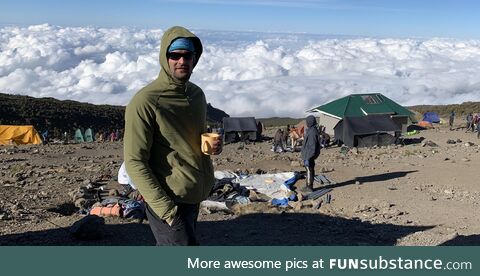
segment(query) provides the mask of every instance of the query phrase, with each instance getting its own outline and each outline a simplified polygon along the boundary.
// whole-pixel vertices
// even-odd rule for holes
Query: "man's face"
[[[195,57],[194,53],[187,50],[176,50],[167,54],[168,62],[170,71],[173,77],[179,80],[184,81],[188,81],[192,73],[194,65]]]

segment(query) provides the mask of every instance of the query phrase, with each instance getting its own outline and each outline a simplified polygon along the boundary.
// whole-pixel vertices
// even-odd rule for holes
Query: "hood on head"
[[[306,117],[306,124],[308,128],[309,128],[316,125],[317,123],[315,117],[312,115],[308,115],[310,116]]]
[[[193,43],[195,48],[195,60],[194,67],[195,67],[203,51],[203,47],[201,43],[200,39],[191,32],[185,28],[180,26],[174,26],[165,31],[162,38],[161,42],[160,53],[160,63],[163,71],[167,73],[171,78],[171,73],[168,64],[167,55],[167,51],[172,42],[176,39],[181,37],[190,39]]]

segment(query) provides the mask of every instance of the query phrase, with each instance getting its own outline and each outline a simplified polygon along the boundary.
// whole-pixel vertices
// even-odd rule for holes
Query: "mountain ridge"
[[[39,131],[44,131],[48,129],[53,137],[61,137],[62,133],[66,131],[72,134],[76,128],[93,128],[95,132],[101,131],[108,132],[118,129],[123,129],[124,125],[124,117],[125,107],[112,105],[98,105],[70,100],[59,100],[51,97],[37,98],[29,96],[8,94],[0,93],[0,124],[21,125],[29,124],[34,126]],[[406,108],[415,112],[418,120],[421,120],[422,114],[428,111],[433,111],[438,113],[441,117],[448,118],[448,115],[453,111],[459,116],[465,116],[470,112],[480,112],[480,102],[465,102],[460,104],[434,105],[425,105],[407,106]],[[266,127],[286,126],[287,124],[294,125],[305,118],[275,117],[270,118],[257,118],[257,121],[261,121]],[[207,120],[210,125],[220,126],[224,117],[230,117],[227,113],[220,109],[214,107],[209,103],[207,106]]]
[[[17,125],[33,125],[38,131],[42,132],[48,129],[51,137],[61,137],[63,132],[73,133],[76,128],[92,128],[96,132],[100,131],[107,132],[124,128],[124,122],[125,106],[105,105],[98,105],[69,100],[60,100],[50,97],[38,98],[22,95],[16,95],[0,93],[0,124]],[[207,120],[209,124],[221,124],[223,117],[230,117],[224,111],[207,104]]]

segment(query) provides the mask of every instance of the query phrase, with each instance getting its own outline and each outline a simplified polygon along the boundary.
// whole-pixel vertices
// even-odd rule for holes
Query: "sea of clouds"
[[[379,92],[404,105],[461,103],[480,100],[480,40],[430,39],[409,39],[341,37],[300,34],[286,34],[208,31],[194,31],[203,40],[204,52],[195,70],[191,80],[203,88],[209,103],[233,116],[246,116],[267,117],[278,116],[303,117],[307,109],[353,93],[366,93]],[[158,57],[160,40],[165,29],[98,28],[90,27],[62,27],[45,24],[26,27],[9,26],[0,28],[0,92],[5,93],[73,100],[98,104],[126,105],[137,90],[155,78],[159,71]]]

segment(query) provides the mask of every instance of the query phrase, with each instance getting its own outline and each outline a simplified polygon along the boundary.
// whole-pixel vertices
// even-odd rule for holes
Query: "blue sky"
[[[0,0],[0,25],[27,25],[48,23],[63,26],[133,27],[146,28],[166,28],[176,24],[195,29],[245,31],[298,32],[324,34],[387,37],[445,37],[467,39],[480,39],[480,1],[470,0],[398,0],[394,1],[368,0],[202,0],[195,1],[187,0],[129,0],[74,0]]]

